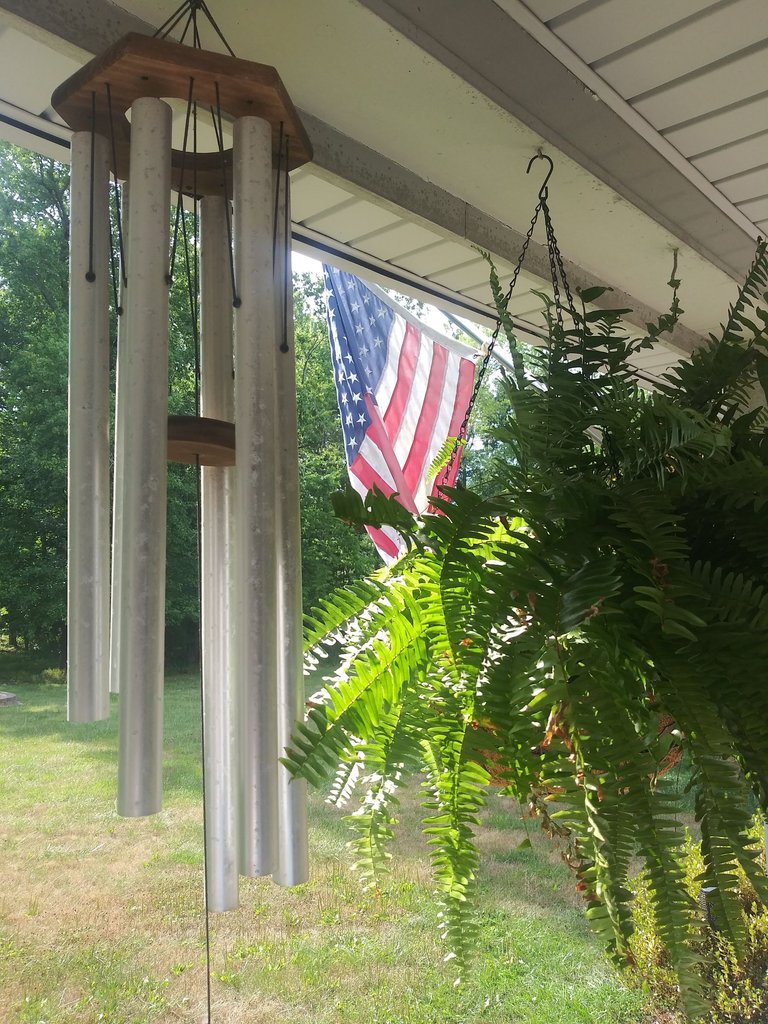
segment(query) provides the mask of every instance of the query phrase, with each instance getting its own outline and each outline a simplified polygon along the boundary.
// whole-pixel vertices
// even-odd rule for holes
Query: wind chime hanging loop
[[[300,572],[294,359],[291,318],[289,170],[311,159],[310,143],[275,69],[162,39],[128,35],[56,89],[52,104],[72,128],[72,254],[70,320],[68,671],[70,720],[91,722],[109,716],[109,690],[120,694],[118,812],[129,816],[155,813],[161,808],[167,457],[201,465],[201,556],[204,759],[207,885],[211,910],[236,907],[238,874],[272,874],[285,885],[307,878],[305,796],[302,782],[293,782],[277,760],[302,709]],[[168,306],[171,188],[199,203],[201,300],[200,407],[196,416],[168,423]],[[109,443],[108,198],[110,165],[116,181],[130,182],[130,207],[120,228],[123,296],[119,335],[111,589],[110,593]],[[187,101],[187,128],[199,109],[210,110],[216,134],[216,153],[171,149],[171,109],[165,99]],[[234,146],[224,147],[224,122],[234,122]],[[197,334],[197,296],[192,303]]]

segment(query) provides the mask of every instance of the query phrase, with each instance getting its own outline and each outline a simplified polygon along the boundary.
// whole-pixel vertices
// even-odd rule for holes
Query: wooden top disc
[[[292,170],[313,159],[311,143],[288,94],[275,68],[162,39],[131,33],[123,37],[103,54],[96,57],[58,87],[52,96],[52,105],[73,131],[92,131],[95,99],[95,132],[110,138],[114,129],[118,178],[129,178],[130,125],[125,115],[134,101],[141,97],[188,99],[192,82],[192,100],[205,108],[219,109],[228,120],[257,115],[272,126],[273,154],[277,154],[281,134],[289,139],[288,166]],[[226,172],[222,169],[222,156],[217,153],[186,154],[172,153],[173,187],[188,193],[195,169],[194,179],[197,195],[227,194]],[[225,154],[225,163],[231,167],[231,150]],[[184,181],[179,181],[183,167]]]
[[[167,457],[169,461],[188,464],[198,464],[204,466],[235,466],[235,428],[233,423],[210,418],[187,416],[169,416],[168,423]]]

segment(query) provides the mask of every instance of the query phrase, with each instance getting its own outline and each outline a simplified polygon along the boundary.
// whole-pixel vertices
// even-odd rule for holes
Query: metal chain
[[[539,215],[544,214],[547,250],[549,260],[555,313],[562,337],[564,331],[563,306],[560,288],[561,282],[569,313],[575,323],[576,317],[575,307],[563,260],[554,230],[548,203],[548,192],[547,183],[552,172],[552,162],[550,158],[539,153],[550,165],[550,170],[539,192],[539,199],[526,235],[509,285],[503,299],[503,306],[506,310],[517,282]],[[473,390],[450,457],[441,475],[443,481],[449,479],[455,466],[459,452],[466,441],[470,419],[502,326],[501,318],[498,318],[481,363],[476,374]],[[528,164],[529,172],[534,161],[535,157]]]
[[[547,237],[547,242],[553,285],[553,289],[559,314],[558,320],[562,328],[562,308],[557,278],[559,278],[562,283],[566,298],[568,310],[575,323],[576,313],[573,298],[565,269],[564,262],[554,230],[546,194],[544,195],[543,208]]]
[[[502,326],[501,319],[497,319],[497,323],[486,348],[485,354],[476,372],[473,390],[450,457],[441,475],[443,480],[449,479],[455,465],[459,452],[466,440],[469,422],[497,340]],[[519,276],[535,227],[544,204],[544,198],[540,196],[523,243],[511,280],[503,299],[504,308],[507,308]]]

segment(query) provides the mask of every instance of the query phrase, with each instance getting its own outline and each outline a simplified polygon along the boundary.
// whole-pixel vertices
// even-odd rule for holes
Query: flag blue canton
[[[365,398],[376,403],[376,391],[387,361],[389,339],[395,317],[394,311],[384,303],[355,276],[332,267],[324,266],[325,289],[324,296],[327,305],[336,390],[344,436],[346,457],[348,465],[354,460],[371,422]]]

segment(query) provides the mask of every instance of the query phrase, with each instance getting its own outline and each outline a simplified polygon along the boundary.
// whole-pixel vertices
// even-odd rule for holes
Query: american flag
[[[458,456],[449,472],[444,468],[434,480],[429,479],[429,469],[447,437],[457,436],[471,397],[478,351],[442,335],[423,324],[376,286],[368,285],[349,273],[324,265],[325,292],[333,367],[351,485],[364,497],[375,484],[386,496],[396,492],[402,505],[413,513],[423,513],[440,486],[454,484],[459,467]],[[403,539],[390,527],[368,531],[383,560],[390,563],[404,551]]]

